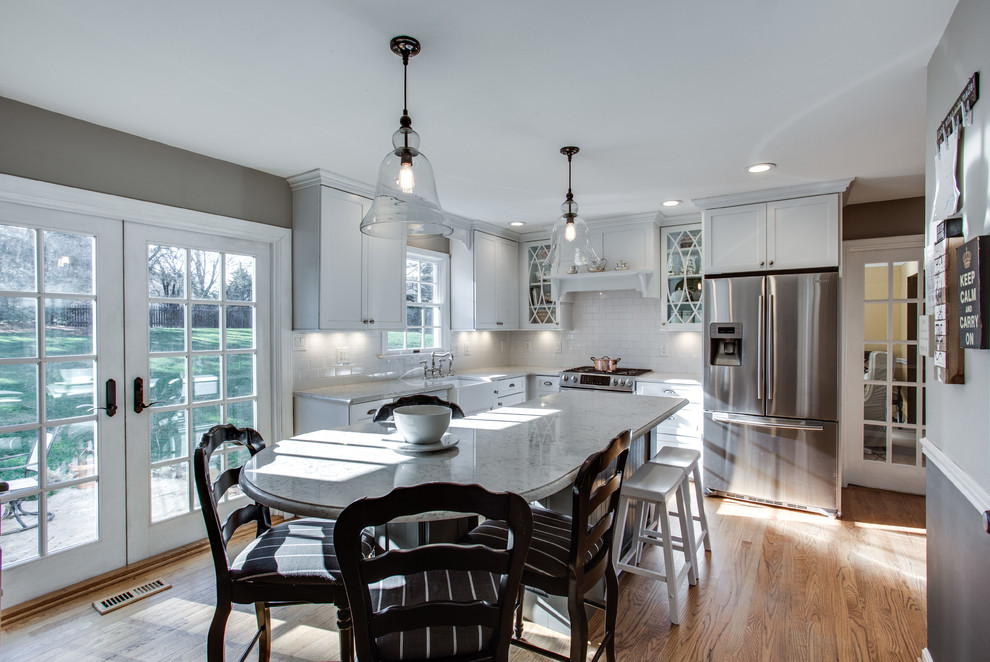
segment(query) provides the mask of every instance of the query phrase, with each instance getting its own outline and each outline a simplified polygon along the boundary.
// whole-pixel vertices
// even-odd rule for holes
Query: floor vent
[[[157,579],[152,581],[101,600],[96,601],[92,603],[93,607],[102,615],[113,611],[141,599],[171,588],[171,585]]]

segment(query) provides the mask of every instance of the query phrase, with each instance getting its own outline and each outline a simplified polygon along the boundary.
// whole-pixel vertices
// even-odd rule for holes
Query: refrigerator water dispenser
[[[710,350],[710,364],[720,366],[742,366],[742,323],[710,323],[709,328]]]

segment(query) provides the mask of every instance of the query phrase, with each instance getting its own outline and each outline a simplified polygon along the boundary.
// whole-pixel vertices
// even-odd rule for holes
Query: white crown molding
[[[974,479],[932,441],[926,437],[921,440],[923,451],[930,461],[936,465],[939,469],[982,516],[984,512],[990,510],[990,493]]]
[[[855,178],[847,178],[764,190],[692,199],[692,203],[699,209],[704,210],[751,204],[834,193],[842,193],[845,201],[845,195]]]

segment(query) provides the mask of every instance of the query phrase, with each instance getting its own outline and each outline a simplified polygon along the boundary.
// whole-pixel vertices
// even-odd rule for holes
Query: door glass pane
[[[51,420],[92,415],[95,407],[95,390],[94,385],[95,361],[80,361],[51,362],[46,364],[46,419]]]
[[[193,402],[216,400],[220,400],[220,355],[198,355],[193,358]]]
[[[214,305],[195,304],[191,306],[192,315],[191,320],[191,347],[192,351],[207,350],[220,350],[220,306]]]
[[[5,365],[0,373],[0,425],[17,425],[38,422],[37,390],[38,386],[37,363],[30,364],[19,364]]]
[[[195,444],[200,443],[203,435],[211,428],[222,423],[222,407],[219,405],[211,406],[197,407],[192,410],[193,414],[193,440]]]
[[[57,490],[49,494],[47,498],[48,511],[54,515],[48,523],[48,553],[54,553],[87,543],[96,541],[99,537],[98,522],[98,506],[99,486],[98,482],[87,482],[75,486]]]
[[[0,297],[0,358],[32,358],[38,356],[37,309],[37,298],[28,298]],[[3,397],[2,388],[0,385],[0,401]]]
[[[45,351],[48,356],[57,356],[87,354],[94,354],[93,304],[92,300],[52,299],[45,299]]]
[[[185,305],[174,303],[149,303],[149,352],[166,352],[185,351]]]
[[[35,292],[37,288],[36,281],[36,242],[37,232],[33,229],[4,225],[0,225],[0,290],[26,292]]]
[[[157,403],[157,406],[166,406],[182,404],[186,402],[187,365],[185,357],[154,357],[149,360],[150,388],[150,398]]]
[[[886,460],[886,427],[875,425],[865,425],[863,435],[863,460],[885,462]]]
[[[918,446],[916,438],[917,430],[914,428],[905,428],[894,426],[891,429],[891,463],[896,464],[915,466],[917,462],[917,448]]]
[[[181,462],[151,469],[151,481],[152,521],[158,521],[189,512],[188,464]]]
[[[0,436],[0,480],[8,481],[11,491],[37,486],[38,451],[36,447],[38,436],[38,429],[6,432]],[[5,535],[7,528],[5,523],[4,528]]]
[[[916,304],[900,303],[892,303],[892,335],[891,339],[897,341],[917,341],[917,308]]]
[[[154,412],[150,414],[149,422],[150,426],[150,454],[151,462],[154,463],[188,456],[186,421],[186,414],[185,409],[167,412]]]
[[[868,303],[864,305],[864,337],[867,341],[876,340],[886,340],[888,335],[887,330],[887,318],[888,304],[884,303]]]
[[[226,259],[226,299],[233,301],[253,301],[255,286],[255,258],[248,256],[242,256],[227,254]]]
[[[234,398],[255,395],[255,389],[254,354],[237,354],[227,356],[227,397]]]
[[[163,246],[149,245],[149,293],[150,297],[173,298],[184,298],[185,294],[186,250],[182,248]]]
[[[919,292],[918,288],[919,282],[919,263],[916,261],[898,262],[893,264],[893,292],[891,298],[896,299],[919,298]]]
[[[221,254],[217,252],[198,250],[190,250],[190,296],[194,299],[219,300],[222,277],[221,266]]]
[[[251,349],[255,346],[254,329],[254,310],[252,306],[231,305],[226,307],[226,349]]]
[[[89,236],[49,231],[44,231],[44,276],[45,290],[49,293],[84,294],[94,294],[94,272],[93,268],[95,241],[94,237]]]
[[[864,420],[871,421],[886,421],[887,411],[888,393],[887,386],[876,384],[869,384],[864,387]]]
[[[245,427],[256,428],[255,401],[245,401],[243,402],[232,403],[227,406],[228,412],[227,421],[237,427]]]
[[[913,386],[895,385],[892,388],[892,421],[896,423],[903,423],[918,424],[918,399],[919,389]]]
[[[878,300],[887,299],[888,287],[888,263],[881,263],[879,264],[870,264],[866,265],[864,273],[864,299],[869,300]]]
[[[48,472],[47,480],[49,485],[91,476],[95,473],[96,429],[96,421],[85,421],[49,428],[47,432],[50,437],[46,461]]]

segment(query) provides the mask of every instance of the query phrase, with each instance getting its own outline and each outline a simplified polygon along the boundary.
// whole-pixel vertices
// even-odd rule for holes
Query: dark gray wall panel
[[[21,177],[130,198],[291,228],[291,191],[284,178],[187,151],[0,97],[0,172]]]
[[[984,532],[981,515],[938,468],[929,461],[926,472],[927,488],[926,502],[928,583],[927,591],[928,648],[935,662],[981,662],[990,659],[990,626],[986,620],[990,610],[990,535]]]

